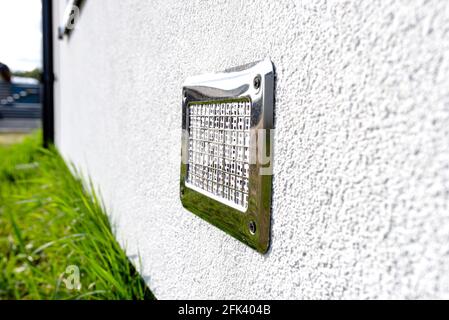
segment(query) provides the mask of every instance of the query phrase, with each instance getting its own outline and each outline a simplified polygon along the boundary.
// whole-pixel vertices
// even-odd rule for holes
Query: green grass
[[[55,149],[46,150],[41,148],[41,133],[36,133],[17,145],[0,145],[0,299],[154,299],[153,295],[127,258],[125,253],[116,241],[104,207],[90,184],[88,193],[78,174],[73,175],[61,157]],[[79,271],[80,289],[76,284],[77,269]]]

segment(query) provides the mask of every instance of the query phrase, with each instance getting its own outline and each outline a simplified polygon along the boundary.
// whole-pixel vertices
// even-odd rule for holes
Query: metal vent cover
[[[266,252],[269,246],[272,172],[272,147],[274,74],[272,62],[268,58],[262,61],[231,69],[222,73],[208,74],[187,78],[183,87],[182,114],[182,154],[180,183],[181,201],[185,208],[243,242],[262,253]]]

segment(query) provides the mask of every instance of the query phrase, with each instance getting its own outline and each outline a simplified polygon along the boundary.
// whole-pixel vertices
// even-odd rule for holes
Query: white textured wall
[[[78,25],[69,39],[58,43],[57,145],[64,155],[90,174],[101,190],[117,228],[118,237],[134,260],[139,252],[143,262],[142,274],[158,298],[449,298],[449,1],[284,1],[195,1],[87,0]],[[272,245],[268,254],[261,255],[183,209],[179,200],[181,85],[187,76],[223,69],[261,59],[270,55],[277,70],[275,156],[272,221]]]

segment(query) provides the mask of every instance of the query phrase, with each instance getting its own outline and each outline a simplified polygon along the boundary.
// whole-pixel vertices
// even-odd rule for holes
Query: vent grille
[[[190,103],[188,107],[188,126],[189,130],[188,151],[187,185],[191,188],[222,203],[244,212],[248,207],[249,173],[249,160],[251,113],[251,103],[248,98],[229,101],[221,101],[199,102]]]

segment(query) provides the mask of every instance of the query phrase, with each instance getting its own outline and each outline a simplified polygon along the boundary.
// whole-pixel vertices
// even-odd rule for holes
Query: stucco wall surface
[[[356,298],[449,298],[449,1],[382,1],[195,1],[87,0],[77,26],[68,39],[57,43],[57,144],[64,156],[90,175],[101,191],[117,230],[117,237],[137,264],[139,253],[142,258],[141,272],[158,298],[297,298],[301,299]],[[185,77],[227,68],[262,59],[269,55],[276,66],[275,141],[271,250],[265,255],[261,255],[183,209],[179,199],[180,146],[181,136],[181,88]]]

